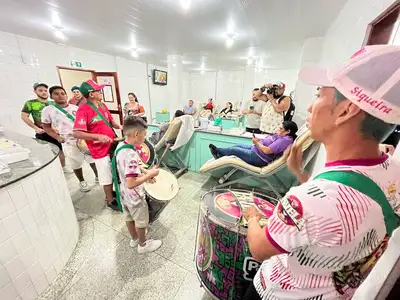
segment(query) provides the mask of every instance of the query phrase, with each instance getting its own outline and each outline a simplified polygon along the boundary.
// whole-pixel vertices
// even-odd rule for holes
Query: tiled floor
[[[104,196],[100,186],[94,186],[90,193],[81,193],[78,189],[77,179],[72,175],[67,176],[70,189],[80,227],[80,239],[73,255],[62,272],[55,281],[38,299],[66,300],[79,299],[89,300],[94,299],[121,300],[125,299],[180,300],[210,299],[200,286],[195,272],[194,255],[195,240],[199,200],[202,192],[202,187],[209,177],[195,173],[188,173],[179,178],[181,189],[178,195],[165,209],[161,214],[158,220],[151,225],[150,232],[150,237],[162,239],[163,243],[162,247],[154,253],[141,255],[129,246],[129,236],[121,214],[104,208]],[[89,183],[93,182],[93,176],[89,170],[85,168],[85,175]]]

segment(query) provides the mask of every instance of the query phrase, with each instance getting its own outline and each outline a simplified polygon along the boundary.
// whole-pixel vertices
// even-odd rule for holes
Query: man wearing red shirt
[[[109,154],[109,150],[116,135],[113,129],[122,129],[122,126],[116,123],[104,103],[101,102],[103,98],[101,91],[104,86],[98,84],[92,80],[87,80],[81,84],[80,91],[87,100],[86,104],[80,106],[76,114],[74,129],[74,137],[85,140],[95,162],[98,172],[99,184],[103,186],[106,198],[107,206],[118,211],[117,202],[113,199],[112,180],[112,175],[111,164]]]

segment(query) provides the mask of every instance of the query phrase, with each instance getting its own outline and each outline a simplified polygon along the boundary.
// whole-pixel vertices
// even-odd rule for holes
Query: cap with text
[[[104,85],[100,85],[94,81],[92,80],[87,80],[82,83],[79,89],[80,91],[83,95],[87,95],[91,92],[98,91],[102,90],[104,87]]]
[[[326,69],[308,66],[301,69],[299,73],[299,79],[305,83],[319,86],[334,87],[348,99],[354,103],[367,113],[388,123],[395,124],[400,123],[400,46],[390,45],[375,45],[373,46],[367,46],[358,51],[347,61],[343,63]]]

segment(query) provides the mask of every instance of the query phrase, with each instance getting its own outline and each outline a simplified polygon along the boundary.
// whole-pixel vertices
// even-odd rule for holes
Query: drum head
[[[153,145],[147,140],[145,140],[145,142],[139,145],[135,145],[137,152],[141,158],[142,162],[149,166],[153,164],[155,157],[155,151]]]
[[[148,182],[144,183],[144,188],[147,194],[152,198],[157,201],[169,201],[173,199],[177,195],[179,191],[179,187],[178,182],[174,174],[164,169],[160,169],[159,175],[155,178],[157,182],[153,183]]]

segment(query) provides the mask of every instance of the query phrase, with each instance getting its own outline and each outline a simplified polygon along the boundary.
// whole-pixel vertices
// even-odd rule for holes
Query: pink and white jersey
[[[290,190],[277,206],[266,227],[267,239],[282,253],[263,262],[254,280],[254,284],[262,299],[350,299],[361,281],[363,277],[372,268],[373,264],[366,266],[366,257],[378,259],[381,254],[374,251],[387,241],[383,214],[380,206],[373,200],[356,190],[336,182],[323,179],[311,180]],[[390,203],[397,213],[400,202],[400,162],[393,158],[384,155],[379,159],[339,161],[327,164],[321,173],[333,170],[354,171],[369,177],[381,187]],[[356,275],[356,279],[349,279],[348,274]],[[354,270],[361,270],[358,275]],[[338,292],[335,286],[342,292]]]
[[[49,105],[43,109],[41,118],[43,123],[50,124],[58,131],[59,135],[65,139],[66,143],[71,144],[75,144],[76,140],[73,136],[73,132],[74,122],[71,120],[62,112],[53,105]],[[75,117],[79,106],[72,105],[70,104],[66,107],[64,107],[65,112],[66,111],[74,117]]]
[[[120,186],[121,202],[125,205],[130,207],[139,205],[145,198],[143,184],[133,189],[126,188],[126,177],[138,177],[142,176],[141,171],[139,167],[140,158],[138,154],[135,150],[131,149],[123,149],[118,152],[116,160],[117,162],[117,167],[120,180],[121,181]],[[126,141],[119,143],[116,149],[118,149],[127,142]]]

